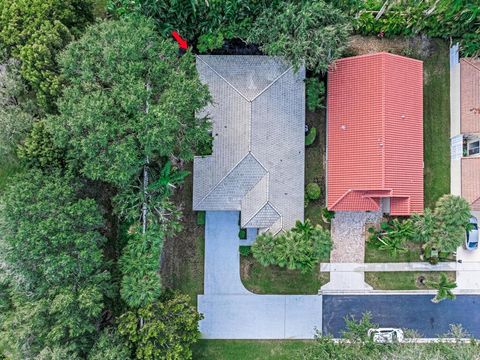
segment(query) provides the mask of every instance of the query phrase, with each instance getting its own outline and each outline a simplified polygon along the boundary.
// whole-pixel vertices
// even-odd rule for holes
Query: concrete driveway
[[[198,295],[198,310],[206,317],[199,323],[203,338],[210,339],[310,339],[315,335],[315,328],[322,329],[322,296],[314,295],[256,295],[246,290],[241,281],[240,274],[239,243],[238,235],[239,227],[238,222],[239,212],[206,212],[205,239],[205,264],[204,295]]]
[[[206,212],[205,237],[205,270],[204,295],[217,294],[251,294],[244,287],[241,281],[240,275],[239,258],[239,237],[238,239],[239,227],[238,223],[239,217],[239,212],[233,211],[225,211],[221,212]]]

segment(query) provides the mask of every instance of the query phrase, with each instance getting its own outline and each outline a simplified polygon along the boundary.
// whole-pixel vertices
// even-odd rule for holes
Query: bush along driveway
[[[203,338],[210,339],[309,339],[314,337],[315,328],[322,328],[322,297],[318,295],[255,295],[244,288],[240,278],[239,257],[238,220],[239,212],[207,212],[205,230],[205,282],[204,294],[198,296],[198,308],[205,318],[199,323]]]

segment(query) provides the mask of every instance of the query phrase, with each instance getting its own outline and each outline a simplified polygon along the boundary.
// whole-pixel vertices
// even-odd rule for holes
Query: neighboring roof
[[[290,65],[278,58],[263,56],[197,56],[197,68],[201,81],[208,85],[214,103],[205,108],[202,115],[209,115],[213,124],[212,133],[214,137],[212,155],[194,158],[193,210],[232,210],[241,211],[241,226],[268,229],[274,233],[294,226],[296,220],[303,220],[304,206],[304,140],[305,112],[304,67],[295,73]]]
[[[462,181],[461,186],[461,196],[467,200],[471,206],[472,210],[480,211],[480,157],[465,158],[465,157],[461,159],[461,176]]]
[[[423,212],[423,77],[421,61],[387,53],[376,53],[337,60],[328,75],[327,170],[327,204],[329,209],[335,211],[370,211],[379,210],[382,198],[390,198],[390,214],[395,215],[408,215],[414,212]]]
[[[460,61],[460,89],[461,117],[461,133],[480,133],[480,59],[462,58]]]

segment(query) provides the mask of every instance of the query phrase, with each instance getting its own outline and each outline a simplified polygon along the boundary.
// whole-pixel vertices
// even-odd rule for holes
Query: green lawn
[[[299,353],[308,343],[308,341],[289,340],[275,341],[234,340],[202,340],[193,347],[193,359],[198,360],[285,360],[300,359]]]
[[[260,264],[251,255],[246,257],[242,255],[240,261],[242,282],[246,288],[255,293],[262,294],[317,294],[321,286],[329,281],[329,273],[320,273],[318,265],[312,273],[304,274],[297,270],[290,270],[276,266],[271,266],[265,267]]]
[[[410,243],[410,242],[406,244],[406,248],[407,248],[409,252],[400,254],[395,258],[391,257],[388,251],[384,251],[380,250],[371,242],[367,241],[365,249],[365,263],[402,262],[418,262],[422,261],[420,258],[421,250],[421,246],[418,244]]]
[[[424,187],[425,207],[433,207],[437,199],[442,195],[450,192],[450,126],[449,71],[449,47],[446,41],[436,39],[432,42],[436,48],[432,55],[424,60],[424,168]]]
[[[195,253],[198,257],[191,262],[180,262],[178,270],[174,274],[172,281],[173,288],[178,290],[185,294],[189,295],[193,304],[197,304],[197,294],[203,294],[203,267],[205,242],[203,236],[198,236],[195,241]]]
[[[431,289],[433,288],[430,286],[423,286],[417,282],[417,278],[422,274],[426,279],[426,281],[438,281],[441,272],[365,272],[365,281],[375,289],[380,290],[408,290]],[[449,280],[454,281],[455,279],[455,272],[446,272]]]

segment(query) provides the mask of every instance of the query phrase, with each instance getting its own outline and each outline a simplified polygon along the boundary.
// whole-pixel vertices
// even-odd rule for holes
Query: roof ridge
[[[245,156],[240,159],[235,166],[234,166],[219,180],[203,198],[193,207],[198,207],[217,187],[224,181],[226,177],[234,171],[243,161],[247,156],[251,154],[249,151]],[[258,162],[258,161],[255,157],[254,159]],[[260,165],[263,167],[263,166],[261,163]]]
[[[232,88],[241,96],[248,102],[252,102],[242,93],[226,79],[220,74],[209,64],[204,60],[202,58],[200,55],[197,55],[198,60],[199,59],[210,69],[226,83]]]
[[[382,92],[381,107],[382,129],[382,135],[381,144],[382,164],[382,187],[385,187],[385,168],[386,164],[385,159],[385,150],[386,144],[385,134],[386,110],[386,106],[385,102],[386,98],[386,85],[385,56],[381,56],[381,84]]]
[[[204,60],[202,59],[202,55],[197,55],[195,56],[199,59],[209,68],[225,82],[230,86],[240,95],[248,102],[251,103],[265,92],[270,88],[281,78],[293,68],[293,66],[289,66],[287,69],[271,82],[261,91],[253,98],[250,100],[232,84],[231,83]],[[282,61],[284,60],[279,60]]]
[[[342,200],[344,198],[350,193],[355,190],[350,189],[348,190],[333,203],[329,208],[329,210],[332,209],[338,205]]]
[[[268,85],[258,94],[249,102],[251,103],[268,90],[280,79],[294,67],[292,66],[290,66],[281,74]]]
[[[260,211],[264,209],[266,205],[269,205],[276,211],[280,218],[281,216],[276,209],[273,208],[267,199],[253,215],[243,224],[247,225],[255,216],[257,216]]]
[[[478,66],[474,64],[467,58],[463,58],[460,60],[464,60],[463,61],[477,70],[480,71],[480,67],[476,67]]]

